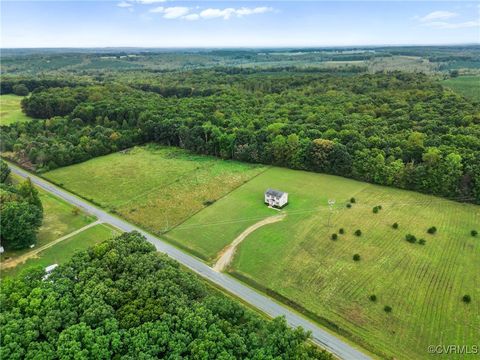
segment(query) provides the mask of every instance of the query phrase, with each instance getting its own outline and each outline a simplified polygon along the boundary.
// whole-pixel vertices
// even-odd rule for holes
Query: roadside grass
[[[0,125],[9,125],[15,122],[22,122],[33,119],[23,113],[21,109],[20,103],[23,98],[24,97],[11,94],[5,95],[0,95]]]
[[[306,311],[340,327],[340,332],[383,357],[394,357],[399,359],[428,358],[427,345],[439,343],[474,345],[477,340],[480,321],[480,296],[478,264],[480,260],[480,240],[470,236],[470,229],[480,228],[480,207],[397,189],[373,185],[339,177],[278,168],[271,168],[169,232],[167,237],[200,254],[211,263],[221,250],[246,228],[265,217],[278,214],[263,204],[263,192],[269,187],[289,192],[290,204],[283,210],[288,214],[284,221],[262,227],[247,237],[239,247],[230,270],[260,288],[266,288],[294,302]],[[404,241],[407,232],[427,240],[424,246]],[[460,300],[464,294],[470,294],[474,301],[467,305]],[[339,234],[336,241],[331,240],[331,233],[339,233],[339,228],[344,228],[345,234]],[[328,199],[336,199],[333,212],[328,209]],[[345,205],[352,196],[357,200],[349,210]],[[427,229],[435,225],[439,231],[433,235],[427,233]],[[362,259],[356,262],[351,259],[357,252]],[[372,208],[379,205],[383,208],[377,213],[373,213]],[[386,305],[393,307],[390,314],[383,310]],[[359,238],[353,234],[358,228],[363,233]],[[372,302],[369,298],[374,293],[378,301]],[[395,221],[399,224],[398,230],[391,227]]]
[[[454,91],[460,94],[480,102],[480,76],[458,76],[458,77],[447,79],[442,81],[443,85],[450,88]]]
[[[62,264],[69,260],[75,252],[85,250],[95,244],[106,240],[120,233],[120,231],[106,224],[98,224],[83,231],[53,246],[48,248],[41,252],[36,257],[28,259],[25,263],[16,265],[16,267],[7,269],[2,271],[1,276],[2,278],[15,276],[25,269],[39,266],[44,267],[54,264]]]
[[[93,159],[86,162],[54,170],[43,174],[44,177],[72,192],[87,199],[156,234],[163,233],[182,222],[200,210],[208,206],[248,180],[264,171],[266,167],[232,161],[225,161],[212,157],[195,155],[181,149],[162,147],[152,144]]]
[[[43,223],[38,232],[36,247],[40,247],[87,225],[95,221],[95,217],[84,213],[80,211],[78,214],[73,211],[75,207],[59,198],[37,187],[36,188],[39,192],[40,198],[42,202],[44,213]],[[15,250],[7,251],[0,256],[1,261],[11,258],[17,257],[31,251],[31,249],[24,249],[22,250]],[[25,180],[14,174],[10,174],[12,183],[17,183]]]

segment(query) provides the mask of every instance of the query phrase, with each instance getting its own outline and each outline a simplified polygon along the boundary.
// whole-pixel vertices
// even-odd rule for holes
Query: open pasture
[[[86,162],[54,170],[43,174],[46,178],[83,197],[155,233],[161,233],[177,225],[195,213],[211,204],[245,182],[266,169],[264,167],[231,161],[225,161],[211,157],[195,155],[181,149],[149,145],[93,159]]]
[[[31,118],[23,113],[21,109],[20,103],[23,98],[22,96],[9,94],[5,95],[0,95],[0,125],[9,125],[16,122],[21,122],[29,120]]]
[[[271,168],[169,232],[168,237],[213,263],[218,253],[246,228],[264,218],[278,213],[263,204],[263,192],[269,187],[289,192],[290,203],[283,210],[287,215],[285,220],[262,227],[248,236],[239,246],[230,271],[260,288],[267,288],[297,304],[297,309],[302,308],[314,314],[324,324],[330,321],[340,328],[341,333],[384,357],[395,357],[399,359],[428,358],[426,349],[429,344],[477,344],[480,325],[480,297],[478,265],[480,261],[480,238],[470,236],[470,230],[480,228],[480,207],[397,189],[383,187],[334,176],[277,168]],[[404,237],[409,233],[426,241],[425,245],[408,243]],[[473,300],[469,305],[462,302],[462,296],[469,293]],[[328,199],[336,199],[332,212],[328,206]],[[357,201],[349,208],[345,207],[352,196]],[[437,228],[436,234],[428,234],[427,229],[433,226]],[[360,261],[353,261],[353,254],[360,254]],[[392,308],[390,314],[384,311],[385,305]],[[361,230],[361,236],[354,236],[355,230]],[[379,205],[382,209],[374,213],[373,208]],[[370,295],[376,295],[376,302],[369,299]],[[337,233],[337,240],[332,240],[333,233]],[[397,221],[398,229],[391,227]]]
[[[480,102],[480,76],[457,76],[459,77],[452,78],[442,81],[443,85],[450,88],[456,92],[460,94]]]

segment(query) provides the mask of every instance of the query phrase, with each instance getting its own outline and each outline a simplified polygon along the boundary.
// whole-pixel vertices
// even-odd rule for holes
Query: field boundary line
[[[102,223],[103,222],[99,220],[97,220],[85,226],[74,231],[48,243],[40,247],[20,256],[17,258],[13,258],[5,261],[0,264],[0,269],[3,270],[11,268],[24,263],[29,259],[35,257],[39,253],[53,246],[86,230]]]
[[[245,185],[257,177],[261,175],[273,167],[269,166],[266,166],[264,170],[255,175],[246,181],[233,188],[229,191],[219,198],[214,201],[216,202],[221,200],[224,198],[234,191]],[[166,234],[175,229],[187,221],[194,216],[208,207],[209,206],[205,206],[194,212],[183,220],[169,229],[163,232],[162,231],[162,235]]]

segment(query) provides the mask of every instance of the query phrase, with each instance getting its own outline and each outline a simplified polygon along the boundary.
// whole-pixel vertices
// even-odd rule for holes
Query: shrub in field
[[[476,237],[478,235],[478,231],[476,230],[471,230],[471,235],[472,237]]]
[[[373,294],[369,296],[370,301],[375,302],[376,302],[377,298],[378,297],[374,294]]]
[[[415,236],[411,234],[407,234],[405,237],[406,241],[410,242],[411,243],[415,243],[417,240]]]
[[[362,234],[361,230],[359,229],[358,229],[353,233],[358,237],[360,237]]]
[[[344,234],[345,232],[343,228],[340,228],[339,231],[340,234]]]
[[[467,294],[462,297],[462,301],[465,303],[470,303],[471,301],[471,296]]]
[[[396,222],[392,224],[392,228],[394,229],[398,229],[399,226],[397,222]]]
[[[350,203],[356,203],[356,200],[353,196],[350,200]]]
[[[387,305],[384,307],[384,311],[388,313],[390,313],[392,311],[392,307]]]
[[[346,206],[347,208],[351,208],[352,207],[351,203],[347,203]]]
[[[333,240],[337,240],[338,236],[336,233],[334,233],[331,235],[331,239]]]
[[[380,205],[379,205],[376,207],[380,210],[382,210],[382,206]]]
[[[430,234],[435,234],[437,232],[437,228],[435,226],[433,226],[431,227],[426,231]]]
[[[211,204],[215,203],[216,200],[207,200],[203,202],[203,205],[208,206],[213,205]]]
[[[360,261],[360,255],[358,254],[354,254],[353,256],[353,260],[356,261]]]
[[[379,211],[378,205],[377,207],[376,205],[373,209],[373,213],[378,213]]]
[[[426,244],[426,240],[422,238],[423,239],[419,239],[418,241],[419,245],[425,245]]]

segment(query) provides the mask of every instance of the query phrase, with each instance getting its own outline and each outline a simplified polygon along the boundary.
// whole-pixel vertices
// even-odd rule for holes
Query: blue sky
[[[122,46],[145,47],[261,47],[379,45],[480,43],[480,8],[477,2],[449,1],[335,1],[175,1],[147,0],[89,1],[1,1],[1,47],[115,47]]]

